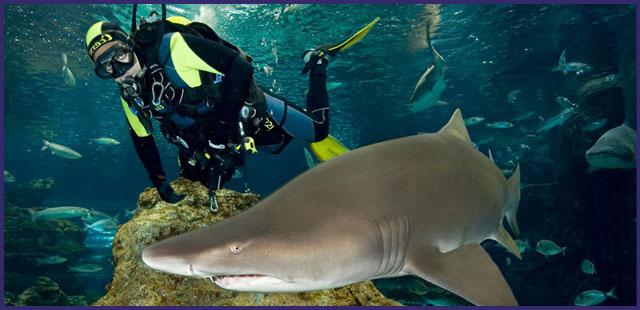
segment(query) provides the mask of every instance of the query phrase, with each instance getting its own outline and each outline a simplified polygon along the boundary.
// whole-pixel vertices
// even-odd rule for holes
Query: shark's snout
[[[162,248],[157,245],[151,245],[143,250],[142,255],[142,259],[145,264],[150,267],[157,270],[169,273],[187,276],[193,276],[195,275],[189,262],[183,258],[178,257],[165,252]]]

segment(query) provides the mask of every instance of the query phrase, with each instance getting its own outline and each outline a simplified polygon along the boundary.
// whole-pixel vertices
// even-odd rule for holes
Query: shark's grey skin
[[[415,113],[429,108],[434,106],[441,105],[439,98],[442,93],[446,88],[446,84],[444,80],[445,65],[443,57],[436,51],[431,41],[430,34],[430,27],[428,23],[427,28],[427,44],[431,50],[432,54],[432,60],[427,69],[422,75],[418,81],[409,100],[411,104],[410,110]]]
[[[515,217],[519,200],[519,167],[508,181],[493,162],[473,148],[460,113],[457,109],[448,124],[437,133],[417,135],[370,145],[348,152],[305,172],[247,211],[218,223],[163,240],[144,249],[141,259],[154,269],[180,275],[210,278],[223,288],[242,291],[302,291],[326,289],[377,278],[415,275],[449,290],[475,304],[484,305],[516,305],[517,301],[497,267],[479,243],[487,239],[494,239],[506,246],[519,257],[519,249],[501,224],[504,216],[517,233]]]
[[[43,151],[47,149],[49,149],[50,150],[52,154],[65,158],[70,159],[78,159],[82,157],[83,156],[79,153],[65,146],[44,140],[43,141],[43,145],[41,149]]]
[[[627,125],[624,124],[606,131],[585,154],[586,159],[590,166],[590,171],[594,171],[600,169],[632,169],[636,167],[636,131],[630,128]]]

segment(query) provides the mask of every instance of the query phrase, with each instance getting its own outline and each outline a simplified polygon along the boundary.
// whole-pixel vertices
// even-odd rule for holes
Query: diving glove
[[[176,194],[175,192],[168,181],[163,181],[157,188],[158,191],[162,199],[166,202],[174,204],[184,199],[185,195],[180,194]]]

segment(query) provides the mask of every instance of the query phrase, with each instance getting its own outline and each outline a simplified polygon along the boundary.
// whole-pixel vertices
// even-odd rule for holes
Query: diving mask
[[[102,79],[108,79],[121,77],[123,75],[135,64],[133,51],[128,46],[121,44],[117,44],[108,49],[96,59],[95,73]]]

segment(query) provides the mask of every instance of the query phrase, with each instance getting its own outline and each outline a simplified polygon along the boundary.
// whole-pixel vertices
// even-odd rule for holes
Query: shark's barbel
[[[147,247],[142,253],[143,262],[155,269],[180,275],[210,278],[218,285],[229,290],[271,292],[320,290],[377,278],[415,275],[451,291],[475,304],[482,305],[516,305],[517,301],[500,271],[479,243],[487,239],[494,239],[520,257],[518,248],[501,223],[505,216],[517,233],[516,215],[520,194],[520,173],[518,167],[508,181],[491,160],[473,148],[460,112],[456,110],[449,123],[436,133],[401,138],[371,145],[348,152],[305,172],[249,210],[221,222],[170,238]]]

